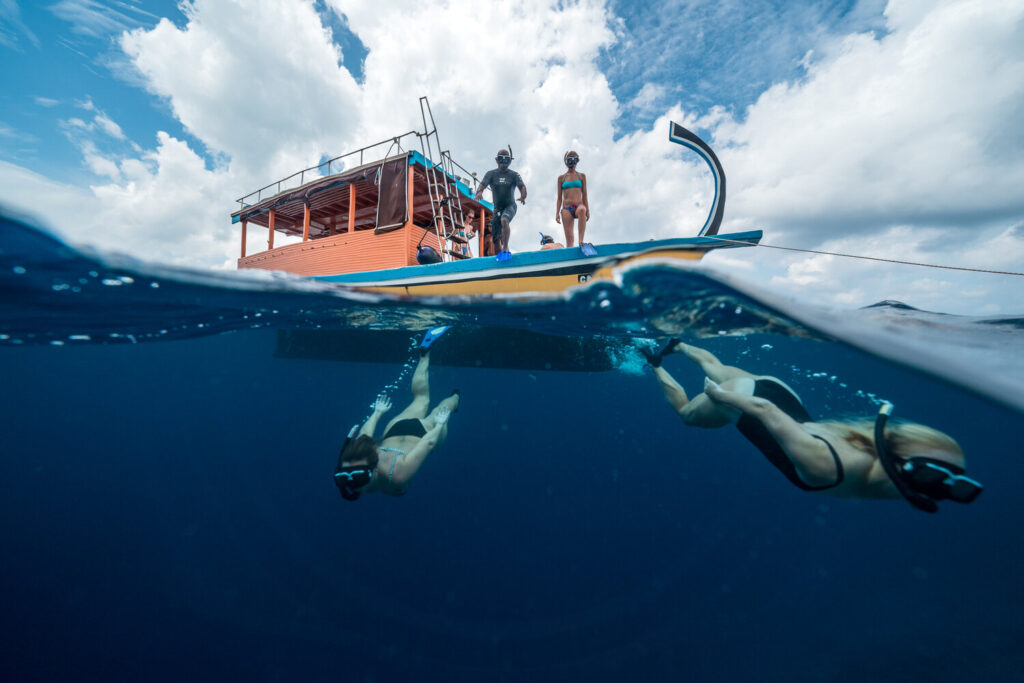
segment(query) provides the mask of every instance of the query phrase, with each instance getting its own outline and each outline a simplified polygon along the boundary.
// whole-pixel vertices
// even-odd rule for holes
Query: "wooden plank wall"
[[[317,276],[387,269],[417,264],[416,251],[423,229],[408,225],[383,234],[375,234],[373,230],[364,230],[311,240],[284,246],[238,259],[238,268],[256,268],[289,272],[305,276]],[[436,234],[430,233],[423,240],[423,244],[439,249]]]

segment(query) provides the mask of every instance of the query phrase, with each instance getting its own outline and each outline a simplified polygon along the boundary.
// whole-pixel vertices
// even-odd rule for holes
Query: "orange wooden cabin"
[[[473,199],[473,174],[458,176],[429,161],[417,151],[409,151],[351,168],[332,172],[343,165],[344,156],[300,172],[238,200],[243,207],[232,214],[232,223],[241,223],[241,254],[237,267],[285,271],[306,276],[323,276],[417,265],[417,247],[422,244],[434,248],[446,261],[490,254],[489,224],[492,215],[492,204]],[[247,255],[247,232],[250,224],[268,228],[267,250]],[[277,233],[291,237],[290,243],[274,246]],[[361,160],[366,147],[345,157],[359,154]],[[450,157],[442,159],[454,170]]]

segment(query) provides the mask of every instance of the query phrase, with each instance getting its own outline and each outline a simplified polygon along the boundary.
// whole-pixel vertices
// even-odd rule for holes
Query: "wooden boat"
[[[410,296],[560,294],[583,283],[614,279],[614,269],[645,262],[701,259],[709,250],[758,244],[762,231],[718,235],[725,202],[725,174],[712,150],[693,133],[672,122],[669,139],[696,151],[710,166],[715,182],[715,197],[707,220],[696,237],[596,245],[596,255],[586,255],[579,248],[541,250],[517,253],[502,263],[490,255],[489,223],[493,215],[492,204],[472,198],[477,177],[454,162],[448,151],[441,151],[426,98],[420,100],[425,127],[310,167],[237,200],[242,207],[231,215],[233,223],[241,223],[242,247],[238,267],[285,271],[365,291]],[[246,242],[250,224],[268,229],[267,250],[247,255]],[[402,149],[402,141],[417,137],[422,151]],[[422,264],[423,246],[440,258],[436,263]],[[512,229],[528,229],[521,217]],[[275,245],[275,234],[288,243]]]

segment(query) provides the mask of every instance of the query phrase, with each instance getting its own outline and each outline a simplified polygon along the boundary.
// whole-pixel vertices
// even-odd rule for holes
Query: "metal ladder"
[[[419,99],[424,129],[424,133],[419,136],[426,163],[427,182],[432,214],[432,222],[441,247],[443,261],[467,258],[461,251],[462,245],[468,245],[469,241],[465,236],[464,218],[461,203],[461,194],[458,189],[454,167],[449,150],[441,150],[437,129],[427,97],[422,95]],[[433,163],[433,154],[436,147],[439,164]],[[451,246],[445,247],[449,241]]]

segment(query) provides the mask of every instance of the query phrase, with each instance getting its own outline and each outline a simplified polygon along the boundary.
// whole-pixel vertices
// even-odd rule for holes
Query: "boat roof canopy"
[[[244,221],[268,228],[271,209],[275,215],[275,230],[288,234],[302,235],[305,206],[309,205],[311,217],[311,236],[330,233],[333,224],[347,222],[349,215],[349,200],[354,186],[356,229],[377,228],[385,227],[387,209],[384,205],[399,202],[403,205],[394,209],[405,213],[405,172],[400,173],[402,166],[408,166],[415,176],[424,179],[427,169],[434,167],[437,174],[443,172],[440,166],[427,159],[419,151],[412,150],[328,175],[321,175],[306,183],[277,193],[253,204],[245,204],[245,199],[239,200],[244,207],[231,214],[233,223]],[[489,202],[473,199],[473,190],[466,182],[474,182],[468,178],[448,175],[449,181],[467,200],[488,210],[493,208]],[[247,197],[260,196],[255,192]]]

